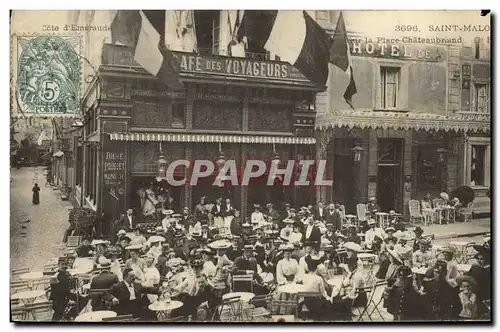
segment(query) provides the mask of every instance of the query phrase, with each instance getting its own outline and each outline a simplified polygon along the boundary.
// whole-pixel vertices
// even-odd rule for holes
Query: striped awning
[[[199,134],[169,133],[118,133],[110,133],[110,139],[120,141],[142,141],[165,142],[207,143],[230,143],[253,144],[288,144],[311,145],[316,143],[315,137],[271,136],[236,135],[221,135]]]

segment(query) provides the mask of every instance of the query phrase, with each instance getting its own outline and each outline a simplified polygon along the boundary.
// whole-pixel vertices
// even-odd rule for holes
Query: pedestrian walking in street
[[[35,183],[33,188],[32,189],[33,194],[32,197],[32,202],[34,205],[38,205],[40,201],[39,198],[39,194],[40,188],[37,183]]]

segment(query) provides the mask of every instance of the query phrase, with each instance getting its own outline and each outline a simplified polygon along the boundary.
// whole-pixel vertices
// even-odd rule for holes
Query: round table
[[[425,275],[427,270],[427,268],[421,267],[414,267],[411,269],[412,273],[421,275]]]
[[[90,312],[83,314],[80,315],[75,318],[75,322],[100,322],[105,318],[112,318],[117,316],[117,313],[113,311],[101,310],[103,311],[96,311]]]
[[[234,292],[230,293],[227,293],[222,296],[223,300],[226,300],[230,298],[236,297],[240,297],[240,300],[245,303],[249,303],[255,296],[255,294],[248,292]]]
[[[37,272],[32,272],[21,274],[18,279],[32,281],[44,278],[43,272],[41,271],[35,271]]]
[[[297,294],[297,293],[305,291],[304,289],[304,285],[294,283],[290,283],[278,287],[277,290],[277,291],[281,293],[292,294]]]
[[[15,300],[19,300],[23,302],[25,304],[30,304],[34,302],[37,298],[45,295],[45,291],[43,290],[32,290],[30,291],[24,291],[16,293],[11,295],[11,299]]]
[[[471,265],[469,264],[458,264],[457,266],[457,270],[460,272],[467,272],[471,269]]]
[[[168,317],[168,313],[173,310],[183,307],[183,303],[184,302],[171,300],[170,302],[160,301],[162,302],[158,301],[153,303],[148,306],[149,309],[156,312],[159,321],[163,321],[164,320]]]
[[[333,287],[341,288],[342,282],[344,278],[342,275],[338,275],[334,277],[328,280],[327,279],[327,284]]]

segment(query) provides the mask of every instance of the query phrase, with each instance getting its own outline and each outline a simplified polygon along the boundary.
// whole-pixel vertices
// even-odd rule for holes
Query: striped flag
[[[246,36],[250,44],[257,48],[263,48],[295,66],[303,75],[320,87],[325,87],[328,76],[328,61],[330,53],[331,39],[325,31],[308,15],[306,11],[276,10],[257,11],[253,10],[245,10],[238,33],[239,40]]]
[[[111,25],[111,32],[113,44],[119,43],[134,49],[134,60],[152,75],[157,77],[171,89],[181,89],[184,85],[180,82],[178,73],[180,67],[173,55],[166,47],[165,42],[165,26],[166,10],[118,10]]]
[[[347,39],[347,33],[342,13],[341,11],[334,34],[333,39],[331,46],[330,57],[330,62],[342,70],[349,75],[349,82],[347,87],[343,96],[345,100],[353,110],[354,108],[352,102],[352,96],[357,93],[357,90],[353,75],[350,51]]]

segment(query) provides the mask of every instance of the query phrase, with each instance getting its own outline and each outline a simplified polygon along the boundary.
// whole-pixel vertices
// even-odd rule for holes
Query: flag
[[[197,43],[195,22],[194,15],[194,10],[168,10],[166,13],[165,38],[166,44],[169,50],[185,52],[197,52]]]
[[[357,93],[357,90],[353,75],[350,51],[347,38],[347,33],[342,13],[341,11],[334,34],[333,39],[331,46],[330,57],[330,62],[342,70],[349,75],[349,82],[347,87],[343,96],[345,100],[353,110],[354,108],[352,102],[352,96]]]
[[[134,60],[152,75],[158,78],[171,89],[181,89],[183,86],[179,79],[179,66],[178,62],[167,48],[165,44],[165,25],[166,11],[162,10],[118,10],[111,25],[111,33],[113,44],[119,43],[134,49]]]
[[[263,11],[245,10],[238,33],[239,40],[246,36],[250,44],[257,48],[263,48],[295,66],[304,76],[320,87],[325,87],[328,76],[328,61],[330,53],[331,39],[327,33],[308,15],[306,11],[292,11],[288,10],[278,11]]]

